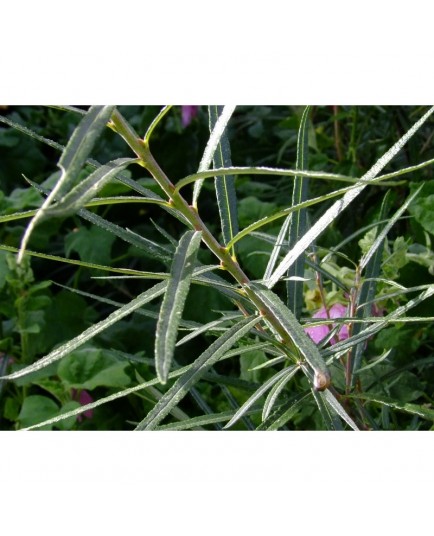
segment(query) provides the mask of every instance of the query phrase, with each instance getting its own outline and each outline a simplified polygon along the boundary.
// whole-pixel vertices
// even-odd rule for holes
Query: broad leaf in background
[[[101,349],[90,347],[85,347],[72,352],[61,361],[58,366],[57,373],[59,377],[65,384],[69,388],[93,390],[97,387],[103,386],[108,387],[123,387],[129,384],[131,380],[124,370],[129,366],[127,361],[122,362],[118,360],[113,356]]]

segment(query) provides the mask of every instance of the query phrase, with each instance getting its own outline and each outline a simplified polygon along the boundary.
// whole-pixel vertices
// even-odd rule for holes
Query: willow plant
[[[232,165],[228,130],[235,107],[208,106],[210,135],[197,172],[173,183],[163,170],[164,163],[157,162],[152,153],[153,133],[171,112],[171,106],[164,107],[151,124],[145,134],[137,132],[115,106],[93,106],[86,111],[70,107],[61,108],[83,115],[65,148],[42,138],[36,133],[3,117],[3,122],[61,150],[59,179],[50,191],[32,183],[46,198],[38,209],[0,217],[0,222],[10,222],[25,218],[29,220],[19,248],[1,246],[3,250],[16,252],[18,266],[34,255],[65,262],[72,261],[29,250],[28,245],[36,226],[45,221],[78,215],[126,242],[144,250],[165,263],[169,269],[163,272],[117,269],[122,275],[157,280],[156,284],[124,304],[112,302],[117,307],[111,314],[34,362],[2,376],[1,380],[16,381],[60,360],[128,315],[144,312],[151,301],[162,299],[156,324],[153,365],[156,375],[150,380],[138,379],[135,385],[27,428],[38,428],[76,416],[119,398],[142,391],[153,392],[156,402],[135,426],[137,430],[190,429],[218,423],[229,429],[238,421],[251,428],[276,430],[286,426],[299,408],[313,398],[327,429],[368,429],[371,423],[363,401],[376,399],[362,389],[359,380],[361,372],[377,362],[365,358],[366,343],[387,325],[404,319],[409,310],[434,294],[434,285],[424,285],[412,299],[383,316],[374,316],[378,281],[382,278],[381,261],[389,231],[419,194],[420,189],[410,195],[395,214],[389,215],[386,198],[379,220],[372,225],[373,239],[357,265],[352,281],[345,286],[317,256],[317,240],[365,189],[394,184],[393,180],[433,162],[429,161],[391,173],[380,175],[383,169],[434,112],[430,109],[360,178],[308,170],[308,133],[310,108],[306,107],[301,117],[297,142],[297,158],[294,169],[267,167],[239,167]],[[185,226],[185,231],[172,250],[96,214],[90,208],[116,203],[143,203],[155,205]],[[239,230],[236,177],[262,175],[285,177],[293,182],[293,194],[286,207]],[[231,382],[215,372],[214,366],[225,359],[238,359],[242,354],[260,348],[268,359],[260,367],[272,371],[262,384],[246,386],[250,391],[243,404],[237,404],[227,387]],[[344,314],[333,318],[327,306],[323,313],[310,318],[303,317],[307,268],[314,273],[321,294],[324,280],[334,281],[348,296]],[[232,311],[222,313],[222,320],[201,324],[189,324],[182,314],[192,285],[204,285],[224,296],[233,307]],[[196,390],[199,381],[217,383],[231,403],[228,410],[214,411],[204,402],[202,415],[189,418],[178,405],[186,395],[199,396]],[[256,236],[273,245],[262,279],[250,280],[236,250],[239,244],[247,236]],[[107,127],[125,140],[126,156],[102,164],[88,158],[96,142]],[[218,234],[212,232],[200,207],[202,186],[212,178],[221,222]],[[199,355],[193,356],[190,363],[182,367],[177,364],[176,352],[179,345],[204,333],[215,340]],[[159,187],[161,196],[121,173],[130,166],[141,166]],[[110,181],[119,181],[130,188],[134,195],[98,198],[98,192]],[[318,197],[310,197],[309,184],[316,180],[339,182],[343,186]],[[431,419],[434,411],[407,403],[400,409]],[[334,200],[313,224],[309,218],[309,208]],[[216,262],[210,265],[200,264],[198,256],[200,248],[208,248]],[[301,375],[306,382],[298,381],[298,392],[289,396],[288,385]],[[282,225],[277,235],[265,233],[272,222]],[[311,331],[322,327],[325,337],[317,341]],[[400,406],[398,402],[382,398],[379,403]],[[95,170],[87,175],[82,171],[87,164]],[[191,332],[180,339],[180,326]],[[253,426],[249,416],[259,417],[260,423]],[[416,292],[416,288],[401,289],[397,293]],[[163,422],[171,414],[172,422]]]

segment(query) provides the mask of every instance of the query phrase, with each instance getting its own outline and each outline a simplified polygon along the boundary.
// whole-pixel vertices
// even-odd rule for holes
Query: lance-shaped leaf
[[[28,430],[38,428],[81,414],[87,411],[142,390],[159,383],[158,378],[154,379],[109,395],[101,398],[96,401],[64,413],[46,421],[42,422],[25,429]],[[257,388],[257,384],[253,384],[237,378],[220,375],[215,373],[205,372],[202,378],[214,383],[229,385],[244,390],[251,391]],[[236,348],[225,353],[219,359],[223,360],[258,348],[262,345],[255,344]],[[175,370],[169,373],[169,379],[175,379],[189,371],[196,365],[194,363]],[[150,365],[155,364],[154,359],[151,363],[147,363]]]
[[[348,395],[350,398],[357,399],[390,407],[397,410],[422,417],[423,418],[434,422],[434,410],[430,408],[415,404],[409,403],[405,403],[394,400],[390,398],[376,395],[377,394],[372,395],[368,393],[363,393],[359,394]]]
[[[159,426],[156,431],[169,431],[188,430],[197,426],[203,426],[225,422],[232,417],[234,411],[230,409],[229,411],[219,412],[221,413],[208,414],[186,420],[179,422],[170,423],[166,425]],[[251,415],[259,412],[258,408],[250,409],[246,414]],[[223,427],[219,426],[219,430]]]
[[[199,166],[198,173],[208,170],[210,166],[221,138],[232,115],[235,109],[235,106],[225,106],[212,131]],[[195,182],[193,193],[193,205],[197,207],[198,200],[203,181],[201,178]]]
[[[237,209],[236,195],[234,177],[230,175],[226,176],[216,176],[215,181],[215,186],[219,211],[224,244],[226,245],[238,232]],[[214,168],[225,167],[232,167],[230,146],[226,129],[222,135],[216,149],[213,159],[213,164]],[[223,110],[223,106],[208,106],[209,112],[209,121],[210,131],[212,132],[218,120],[219,116]]]
[[[129,229],[124,228],[105,219],[92,212],[85,209],[80,209],[77,214],[83,218],[115,235],[123,240],[140,249],[148,253],[152,257],[161,259],[164,262],[170,262],[172,253],[168,248],[134,232]]]
[[[314,387],[318,390],[323,390],[329,386],[330,382],[330,374],[326,365],[317,347],[306,333],[303,328],[294,315],[275,293],[267,289],[262,285],[255,283],[250,283],[250,285],[266,306],[278,320],[295,345],[312,369],[314,373]]]
[[[107,182],[114,178],[116,174],[124,170],[128,165],[138,161],[134,158],[121,158],[109,162],[96,170],[69,191],[60,199],[45,210],[43,216],[45,218],[56,216],[65,217],[75,213],[97,194]]]
[[[28,225],[22,240],[17,260],[18,263],[21,263],[27,244],[34,229],[54,200],[62,197],[72,186],[76,180],[88,156],[114,110],[114,106],[92,106],[76,128],[60,158],[58,166],[61,170],[61,176],[52,191]]]
[[[189,369],[188,372],[184,373],[160,400],[143,421],[137,426],[136,430],[152,430],[168,415],[173,407],[177,405],[195,383],[204,376],[207,371],[241,338],[249,332],[261,319],[261,317],[244,319],[236,324],[220,337],[206,350],[202,353]]]
[[[345,209],[381,171],[401,149],[405,144],[418,130],[434,111],[434,107],[431,107],[412,127],[379,159],[359,181],[358,185],[353,188],[344,194],[343,198],[335,202],[317,221],[310,229],[287,254],[274,272],[270,279],[265,283],[268,288],[273,287],[297,259],[312,243]]]
[[[158,114],[154,119],[148,129],[144,137],[144,141],[147,145],[154,130],[163,118],[169,111],[172,107],[172,105],[167,105],[162,108]]]
[[[186,342],[189,341],[203,333],[214,330],[225,330],[225,328],[221,325],[241,317],[243,313],[239,312],[235,313],[231,313],[225,314],[222,318],[215,320],[203,325],[193,328],[191,333],[190,333],[177,342],[176,346],[180,346]]]
[[[378,235],[375,240],[371,247],[362,258],[360,262],[360,269],[362,270],[366,267],[370,260],[377,250],[380,244],[384,243],[384,240],[388,233],[400,218],[401,216],[412,202],[418,195],[424,186],[422,184],[414,193],[410,195],[407,199],[390,219]]]
[[[26,375],[41,369],[60,359],[74,350],[98,334],[152,300],[164,293],[167,287],[167,280],[157,284],[150,289],[144,292],[127,304],[114,311],[105,319],[95,324],[80,334],[63,345],[57,348],[47,355],[29,366],[12,373],[6,376],[0,377],[0,379],[5,379],[12,380]]]
[[[165,295],[161,306],[159,318],[156,329],[155,352],[155,356],[157,375],[161,383],[166,383],[174,352],[178,328],[185,302],[189,289],[195,262],[201,239],[201,232],[197,231],[188,231],[182,237],[174,255],[170,277]]]
[[[288,229],[290,228],[290,222],[292,214],[291,212],[290,215],[286,218],[279,231],[277,238],[272,237],[273,242],[273,249],[270,255],[266,269],[264,273],[263,279],[264,281],[268,280],[271,276],[275,268],[278,259],[282,251],[282,248],[285,244],[285,239],[288,233]],[[254,233],[253,231],[252,236],[257,236],[261,233]]]
[[[311,396],[311,392],[310,390],[306,393],[302,394],[298,394],[277,408],[258,426],[256,430],[260,431],[265,430],[274,431],[283,427],[294,415],[302,406],[303,402]]]
[[[310,107],[306,106],[302,116],[298,134],[296,170],[306,170],[308,158],[308,119]],[[305,208],[291,214],[290,218],[289,241],[289,248],[292,249],[295,245],[304,235],[307,230],[307,209]],[[298,320],[300,318],[303,304],[303,283],[291,279],[287,281],[287,303],[289,308]],[[292,206],[302,203],[308,199],[308,179],[297,175],[294,179],[293,187]],[[305,252],[303,252],[288,270],[287,277],[304,277]]]
[[[286,373],[273,387],[267,397],[264,404],[263,408],[262,417],[262,421],[265,421],[268,417],[277,400],[278,397],[286,385],[298,371],[300,367],[294,366],[285,368]]]
[[[81,170],[96,141],[105,127],[111,116],[115,106],[92,106],[83,118],[73,133],[59,161],[58,165],[62,172],[61,184],[55,193],[62,196],[70,187],[74,182]]]
[[[224,429],[228,429],[246,413],[248,409],[270,389],[280,380],[288,375],[288,370],[285,368],[277,373],[261,385],[257,390],[239,409],[233,416],[225,426]],[[294,367],[290,367],[291,371]]]
[[[314,400],[316,403],[324,424],[327,430],[343,431],[340,419],[327,403],[321,393],[312,390],[312,393]]]
[[[359,306],[366,303],[367,304],[357,309],[357,318],[363,319],[372,315],[372,304],[367,303],[375,297],[377,283],[376,279],[380,275],[381,262],[386,234],[381,233],[387,222],[384,220],[387,215],[389,194],[386,194],[381,207],[379,220],[385,222],[378,224],[379,237],[382,237],[380,241],[376,240],[368,252],[369,259],[364,263],[365,271],[365,280],[362,284],[357,302]],[[362,356],[367,342],[361,342],[353,347],[351,351],[350,372],[351,372],[350,385],[354,385],[355,376],[354,375],[360,367]],[[363,328],[363,323],[353,323],[352,335],[358,335]]]
[[[322,393],[319,394],[329,406],[333,412],[345,421],[353,430],[357,431],[360,430],[342,406],[331,392],[331,391],[327,389]]]

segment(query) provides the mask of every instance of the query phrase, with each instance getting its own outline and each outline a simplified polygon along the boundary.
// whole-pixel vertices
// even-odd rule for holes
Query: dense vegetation
[[[0,127],[0,377],[0,428],[5,430],[29,428],[80,430],[160,429],[317,430],[336,429],[387,430],[428,430],[433,428],[434,356],[433,351],[434,235],[434,119],[427,107],[279,106],[218,106],[22,107],[3,107]]]

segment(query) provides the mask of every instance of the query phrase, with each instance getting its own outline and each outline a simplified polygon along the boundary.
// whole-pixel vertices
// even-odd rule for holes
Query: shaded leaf
[[[50,418],[57,414],[59,410],[59,407],[53,399],[40,395],[30,395],[25,398],[19,414],[18,419],[21,428],[28,427],[35,424]],[[39,429],[43,430],[51,430],[53,425],[47,425]]]
[[[99,386],[112,387],[123,387],[130,383],[132,379],[125,373],[125,369],[129,366],[127,362],[120,362],[114,357],[109,355],[101,349],[93,348],[82,348],[71,353],[62,360],[59,364],[57,373],[61,380],[70,388],[92,390]]]

